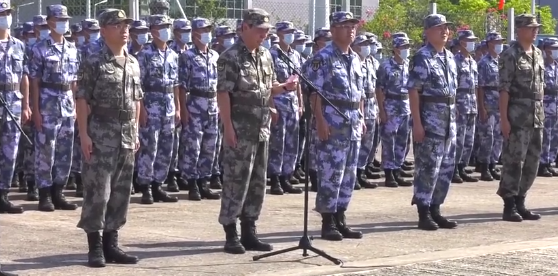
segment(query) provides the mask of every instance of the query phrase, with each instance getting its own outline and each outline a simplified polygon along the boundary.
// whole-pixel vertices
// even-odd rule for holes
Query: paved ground
[[[219,201],[188,202],[185,194],[179,194],[183,201],[173,204],[138,205],[138,197],[134,196],[127,225],[121,232],[121,243],[125,249],[142,257],[142,262],[133,266],[112,266],[102,269],[90,269],[84,266],[86,258],[86,237],[76,226],[80,211],[45,213],[34,211],[37,205],[19,200],[29,211],[21,215],[0,215],[0,260],[5,270],[16,271],[21,275],[123,275],[180,275],[282,275],[332,275],[342,273],[349,275],[520,275],[538,276],[558,275],[558,270],[552,270],[558,256],[558,249],[548,247],[558,246],[557,222],[558,178],[538,179],[528,198],[528,205],[545,216],[541,221],[517,223],[500,221],[502,202],[495,194],[497,182],[453,185],[443,211],[460,223],[459,229],[428,232],[416,230],[416,211],[410,204],[411,188],[384,188],[356,191],[347,219],[354,227],[366,233],[364,239],[329,242],[316,239],[314,245],[343,260],[344,264],[341,268],[313,255],[304,259],[298,251],[254,262],[251,254],[232,256],[222,253],[223,233],[217,222]],[[278,249],[296,245],[301,234],[303,195],[272,196],[268,195],[259,226],[260,235]],[[310,234],[318,236],[320,219],[316,213],[310,212]],[[314,194],[311,194],[311,207],[314,201]],[[511,253],[519,250],[528,250],[520,253]]]

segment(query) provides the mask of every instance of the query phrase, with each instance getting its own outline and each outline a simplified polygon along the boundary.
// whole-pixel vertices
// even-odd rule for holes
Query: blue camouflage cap
[[[12,10],[11,8],[11,4],[9,0],[0,0],[0,12],[10,11]]]
[[[99,21],[95,19],[86,19],[81,22],[82,30],[84,30],[95,31],[100,30]],[[102,15],[101,13],[100,16]]]
[[[504,39],[501,35],[500,33],[496,32],[489,32],[486,37],[486,42],[495,41],[503,41]]]
[[[397,32],[391,35],[392,39],[394,38],[401,37],[408,38],[408,35],[404,32]]]
[[[367,42],[371,42],[370,41],[366,36],[367,35],[357,35],[352,43],[352,45],[359,45]]]
[[[192,20],[192,29],[200,29],[210,27],[212,27],[212,25],[210,21],[208,19],[199,17]]]
[[[175,19],[173,22],[173,29],[178,30],[190,30],[192,29],[192,25],[189,19]]]
[[[331,14],[329,20],[331,25],[335,24],[346,23],[344,22],[358,23],[359,21],[358,19],[354,18],[353,13],[345,11],[338,11]]]
[[[103,26],[121,24],[119,23],[131,24],[133,21],[133,19],[127,17],[125,12],[123,10],[119,10],[115,9],[115,10],[106,11],[99,16],[99,25]]]
[[[558,39],[556,38],[547,38],[543,40],[543,46],[546,47],[558,48]]]
[[[381,42],[377,42],[376,45],[376,49],[378,50],[383,49],[383,46]]]
[[[454,23],[450,22],[447,21],[445,16],[440,14],[431,14],[427,16],[426,16],[423,21],[424,29],[428,29],[434,27],[442,25],[452,24]]]
[[[410,42],[408,38],[406,37],[395,37],[394,39],[393,37],[392,43],[393,47],[398,48],[405,46],[410,44]]]
[[[303,31],[301,30],[296,30],[294,33],[294,39],[295,41],[306,40],[306,37]]]
[[[377,40],[377,35],[373,34],[375,33],[368,32],[364,32],[363,35],[365,35],[368,39],[375,38],[373,39]]]
[[[72,24],[70,27],[70,29],[72,32],[73,33],[78,33],[82,31],[82,25],[77,23],[76,24]]]
[[[311,36],[309,35],[305,35],[305,44],[314,44],[314,43]]]
[[[157,15],[150,15],[148,18],[148,22],[150,26],[153,26],[172,25],[172,24],[169,17],[165,15],[159,14],[155,14]]]
[[[238,30],[242,28],[242,23],[243,23],[242,19],[237,19],[236,24],[236,30]]]
[[[22,31],[24,34],[27,33],[34,33],[34,27],[33,22],[25,22],[22,27]]]
[[[477,38],[474,34],[472,30],[459,30],[457,36],[459,40],[464,39],[477,39]]]
[[[296,30],[293,23],[289,21],[280,21],[282,22],[277,22],[275,25],[275,30],[278,32],[283,32],[294,31]]]
[[[270,35],[269,36],[270,42],[273,43],[279,43],[279,38],[276,34],[272,34]]]
[[[34,26],[36,26],[47,25],[46,16],[44,15],[37,15],[33,16],[33,22]]]
[[[47,17],[52,17],[60,19],[68,19],[72,18],[68,15],[67,7],[63,5],[57,4],[53,5],[47,6],[46,10],[47,14]]]
[[[223,25],[222,26],[218,26],[215,31],[215,36],[217,37],[221,37],[223,36],[235,34],[235,33],[229,26]]]
[[[247,9],[243,11],[243,22],[251,25],[258,28],[262,28],[267,29],[271,28],[271,24],[268,22],[270,22],[269,15],[265,10],[257,8],[253,8],[251,9]]]
[[[323,27],[315,31],[314,37],[315,39],[324,38],[331,38],[331,34],[330,29],[326,27]]]
[[[141,30],[146,30],[148,29],[147,22],[144,20],[134,20],[131,25],[130,29]]]

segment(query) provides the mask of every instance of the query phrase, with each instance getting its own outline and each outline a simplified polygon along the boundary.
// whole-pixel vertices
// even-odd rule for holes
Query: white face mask
[[[11,29],[10,28],[12,24],[12,16],[10,15],[6,15],[8,16],[0,16],[0,29],[5,30]]]
[[[402,59],[407,59],[409,57],[410,51],[409,49],[401,49],[400,52],[400,54],[399,54]]]
[[[262,46],[268,49],[272,48],[271,47],[271,43],[269,39],[267,39],[262,42]]]
[[[170,28],[166,28],[162,29],[159,29],[158,32],[158,38],[163,42],[168,42],[166,41],[170,40],[171,32]]]
[[[228,39],[224,39],[223,42],[223,46],[226,48],[228,48],[233,45],[235,41],[234,42],[234,38],[226,38]]]
[[[69,21],[58,21],[60,22],[56,22],[55,32],[61,35],[64,35],[69,29]]]
[[[89,36],[89,41],[94,41],[98,40],[100,36],[100,32],[93,32],[95,33],[90,33]]]
[[[466,42],[466,47],[465,47],[468,52],[470,53],[474,52],[475,48],[475,42]]]
[[[45,39],[49,37],[50,33],[50,31],[48,30],[40,30],[39,37],[41,39]]]
[[[374,55],[377,53],[377,46],[376,45],[372,45],[371,48],[371,54]]]
[[[361,46],[360,49],[359,53],[361,56],[361,57],[365,58],[369,56],[371,52],[371,46]]]
[[[300,53],[303,53],[305,48],[305,45],[296,45],[295,48],[296,51]]]
[[[496,54],[500,54],[503,50],[503,44],[496,44],[494,47],[494,52],[495,50]]]

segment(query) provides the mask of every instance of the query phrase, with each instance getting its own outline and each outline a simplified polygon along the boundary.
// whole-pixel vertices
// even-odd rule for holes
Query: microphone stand
[[[5,111],[12,121],[14,121],[17,128],[20,132],[21,134],[27,141],[30,145],[33,145],[32,141],[30,139],[25,133],[22,128],[18,120],[16,120],[14,115],[8,107],[6,102],[2,93],[2,91],[0,91],[0,108],[4,108]]]
[[[324,251],[316,248],[312,246],[313,237],[309,237],[308,232],[309,199],[309,194],[310,188],[308,175],[305,179],[304,207],[303,230],[303,234],[297,246],[287,248],[264,254],[254,256],[252,261],[257,261],[261,259],[286,253],[298,250],[302,250],[302,257],[308,257],[308,250],[328,260],[337,265],[341,265],[342,261],[329,255]],[[350,119],[335,106],[317,89],[315,85],[304,76],[299,70],[295,68],[294,64],[284,52],[279,47],[277,51],[280,59],[284,61],[294,74],[298,76],[301,81],[307,86],[309,91],[305,98],[305,110],[304,114],[306,121],[305,135],[308,142],[312,141],[311,132],[311,123],[312,115],[309,94],[313,92],[320,97],[322,101],[330,106],[337,113],[347,121]],[[309,165],[310,147],[307,145],[304,150],[305,155],[304,162],[305,171],[308,171]]]

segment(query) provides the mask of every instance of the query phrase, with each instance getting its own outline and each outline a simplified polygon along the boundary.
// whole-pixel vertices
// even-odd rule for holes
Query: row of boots
[[[473,172],[465,168],[467,167],[463,164],[459,164],[455,166],[454,172],[451,183],[461,183],[468,182],[472,183],[480,181],[478,179],[470,175]]]
[[[270,190],[270,194],[275,195],[282,195],[286,193],[293,194],[300,194],[304,191],[298,187],[294,187],[293,184],[298,184],[300,180],[296,179],[291,179],[290,177],[283,175],[269,175],[270,182],[269,180]]]
[[[501,175],[499,171],[496,167],[496,163],[488,163],[476,162],[475,165],[475,172],[479,172],[481,175],[480,180],[483,181],[490,181],[499,180],[501,179]]]
[[[551,164],[541,163],[540,162],[537,175],[541,177],[551,177],[558,176],[558,172],[552,168]]]
[[[54,185],[50,187],[46,187],[38,189],[38,210],[45,212],[51,212],[55,210],[76,210],[79,206],[76,204],[70,203],[66,198],[63,192],[64,190],[64,185]],[[23,207],[14,205],[8,198],[9,190],[0,190],[0,213],[8,213],[15,214],[24,213]]]

